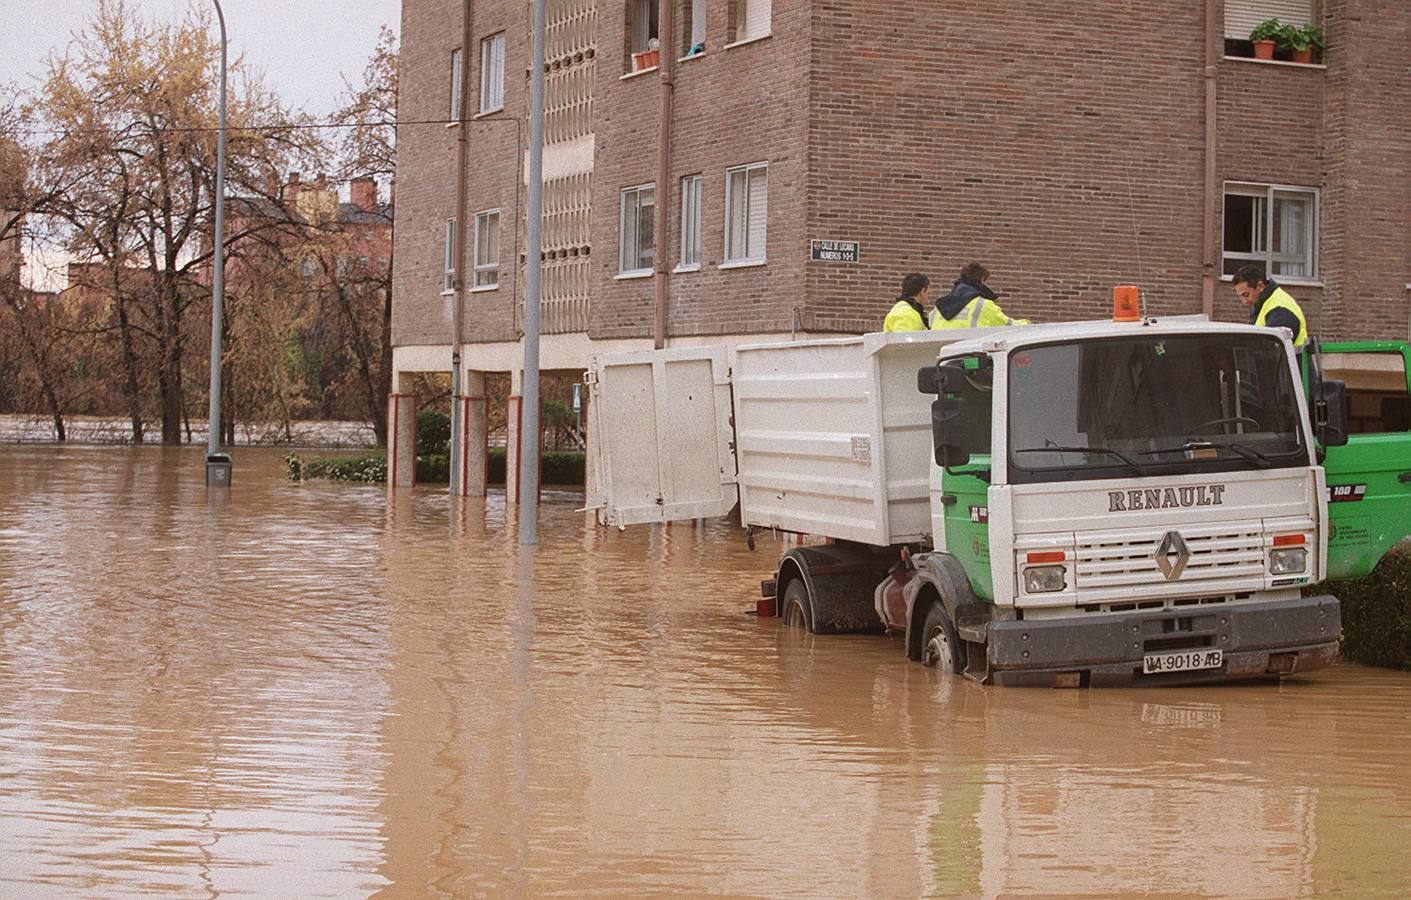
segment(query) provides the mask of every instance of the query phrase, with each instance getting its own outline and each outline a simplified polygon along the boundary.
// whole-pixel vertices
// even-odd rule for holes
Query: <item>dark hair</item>
[[[1235,285],[1244,284],[1253,287],[1267,280],[1264,267],[1258,263],[1248,263],[1235,270],[1232,280]]]
[[[911,297],[915,297],[923,290],[929,287],[929,277],[920,273],[909,273],[903,277],[901,291],[904,296]]]
[[[960,274],[960,279],[966,281],[978,283],[984,281],[989,277],[990,273],[988,269],[978,262],[970,262],[963,267]]]

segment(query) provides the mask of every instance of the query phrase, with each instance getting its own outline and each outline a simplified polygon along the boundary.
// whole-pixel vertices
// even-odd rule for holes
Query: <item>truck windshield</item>
[[[1010,482],[1024,483],[1282,467],[1305,465],[1308,459],[1298,415],[1298,397],[1283,344],[1275,338],[1257,335],[1159,335],[1047,345],[1016,350],[1009,359],[1009,412]]]

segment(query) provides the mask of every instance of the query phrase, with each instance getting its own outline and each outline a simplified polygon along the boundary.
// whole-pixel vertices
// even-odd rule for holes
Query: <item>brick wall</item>
[[[728,4],[721,0],[707,2],[706,53],[677,64],[670,179],[656,200],[670,202],[670,235],[655,243],[673,268],[680,253],[680,178],[701,173],[701,271],[671,275],[667,333],[675,336],[788,330],[794,305],[803,304],[803,262],[807,252],[804,207],[807,76],[810,4],[801,0],[774,0],[771,37],[727,48]],[[595,101],[597,116],[593,206],[593,293],[589,333],[596,338],[651,336],[654,311],[652,279],[618,280],[620,190],[655,181],[661,87],[657,72],[623,80],[624,4],[600,4],[598,26],[600,62]],[[768,187],[767,266],[720,269],[724,254],[725,168],[763,161],[769,164]]]
[[[947,291],[962,264],[973,258],[986,262],[1007,312],[1043,321],[1106,316],[1114,282],[1142,282],[1152,313],[1199,312],[1202,211],[1202,4],[1073,4],[1059,0],[956,2],[835,2],[815,5],[814,98],[810,127],[809,222],[815,237],[860,240],[860,265],[813,263],[808,270],[808,326],[876,329],[898,291],[901,274],[915,269],[933,276],[932,298]],[[1152,33],[1153,13],[1161,6],[1159,40]]]
[[[863,331],[878,328],[905,271],[927,271],[938,297],[970,258],[986,262],[1008,312],[1045,321],[1107,316],[1113,283],[1140,282],[1153,314],[1200,312],[1204,185],[1203,0],[1073,3],[1049,0],[775,0],[769,39],[727,48],[728,2],[707,0],[706,54],[677,64],[671,178],[656,193],[670,208],[670,231],[656,245],[673,266],[679,255],[679,177],[702,173],[702,270],[672,275],[667,331],[673,336],[789,330],[796,306],[805,330]],[[1325,0],[1326,69],[1222,60],[1218,67],[1217,180],[1302,185],[1321,189],[1321,285],[1292,287],[1324,336],[1407,336],[1411,241],[1411,111],[1405,55],[1411,10],[1396,0]],[[589,335],[598,339],[652,334],[653,280],[617,280],[619,191],[656,180],[660,75],[624,78],[627,3],[598,2],[594,26]],[[506,30],[505,111],[470,124],[469,211],[502,208],[501,289],[467,294],[465,338],[480,341],[515,339],[524,195],[518,125],[527,103],[528,6],[520,0],[477,0],[466,62],[472,75],[466,103],[478,110],[480,38]],[[401,129],[394,340],[398,343],[445,343],[447,305],[440,293],[441,230],[454,202],[455,129],[408,124]],[[406,0],[403,20],[402,119],[407,122],[447,115],[450,51],[460,42],[460,0]],[[726,167],[769,161],[768,265],[723,270]],[[858,264],[807,262],[809,238],[860,241]],[[1224,282],[1216,290],[1216,317],[1241,321],[1245,314]]]

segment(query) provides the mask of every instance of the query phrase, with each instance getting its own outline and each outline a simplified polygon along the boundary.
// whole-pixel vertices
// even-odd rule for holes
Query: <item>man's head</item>
[[[966,281],[978,284],[987,282],[990,273],[988,269],[978,262],[970,262],[963,267],[960,274],[960,279]]]
[[[1247,307],[1251,307],[1267,287],[1267,278],[1263,267],[1256,263],[1250,263],[1240,267],[1234,274],[1232,278],[1234,289],[1242,304]]]
[[[910,297],[917,300],[925,300],[929,286],[929,277],[920,273],[909,273],[903,277],[901,292],[903,296]]]

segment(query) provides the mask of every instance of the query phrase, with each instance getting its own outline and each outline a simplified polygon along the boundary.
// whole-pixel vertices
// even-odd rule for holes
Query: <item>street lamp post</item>
[[[220,451],[221,434],[220,411],[222,336],[224,289],[224,227],[226,128],[227,40],[226,25],[220,0],[213,0],[219,21],[221,36],[221,51],[219,97],[219,115],[214,228],[215,236],[211,328],[210,379],[208,427],[208,450],[205,458],[207,486],[226,487],[230,486],[232,463],[230,455]]]

